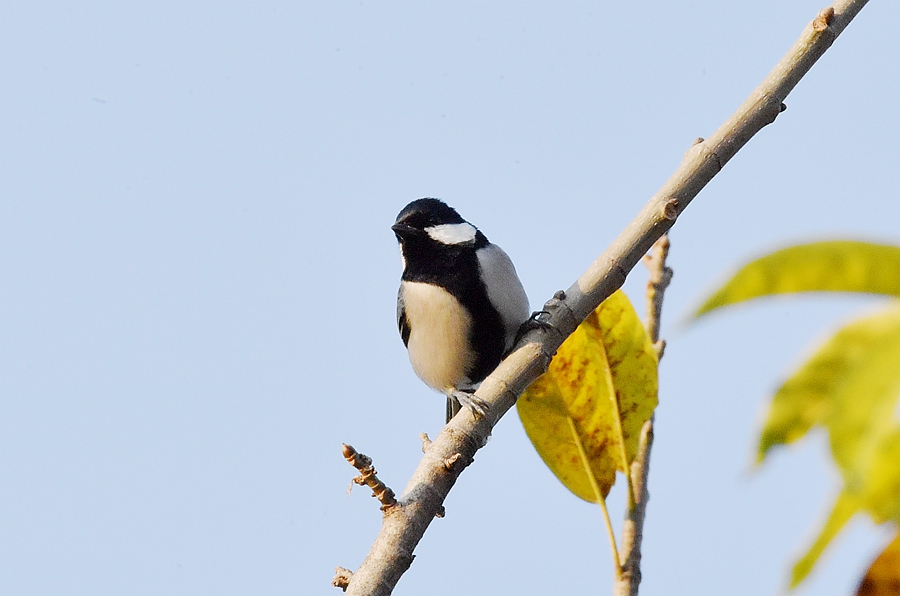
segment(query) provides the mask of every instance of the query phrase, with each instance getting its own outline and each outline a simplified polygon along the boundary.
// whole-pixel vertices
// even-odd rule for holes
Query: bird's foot
[[[484,417],[489,409],[488,403],[474,395],[474,393],[458,390],[454,390],[451,396],[457,400],[463,406],[470,410],[475,418]]]
[[[542,319],[541,317],[550,315],[550,312],[546,310],[534,311],[528,319],[522,323],[517,332],[515,340],[512,345],[516,345],[529,331],[536,329],[554,329],[555,327],[548,321]]]
[[[560,306],[566,298],[566,294],[562,289],[555,293],[553,297],[544,304],[544,310],[535,311],[519,328],[515,340],[514,345],[518,343],[528,332],[536,329],[551,330],[559,331],[557,327],[548,320],[552,315],[554,310]]]

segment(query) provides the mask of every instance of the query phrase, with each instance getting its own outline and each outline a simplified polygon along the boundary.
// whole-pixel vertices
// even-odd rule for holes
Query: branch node
[[[812,26],[815,31],[820,33],[826,30],[830,26],[833,21],[835,13],[833,7],[828,7],[821,10],[816,18],[813,22]]]
[[[782,102],[779,107],[779,111],[780,113],[785,111],[787,110],[787,106],[786,104]]]
[[[654,349],[657,355],[657,360],[661,360],[661,359],[664,354],[665,349],[666,345],[666,341],[661,339],[653,344]]]
[[[715,149],[715,144],[711,147],[704,144],[707,141],[702,137],[698,137],[686,151],[682,159],[683,163],[693,157],[700,159],[707,159],[712,158],[715,162],[718,171],[721,171],[725,164]]]
[[[559,290],[555,292],[553,297],[546,301],[542,310],[550,316],[546,318],[542,318],[540,322],[546,323],[551,319],[557,311],[563,310],[566,316],[564,321],[559,322],[563,324],[549,324],[544,326],[554,331],[564,340],[577,327],[580,322],[566,303],[567,297],[565,290]],[[567,326],[571,325],[571,329],[562,328]]]
[[[679,202],[677,198],[670,198],[665,204],[663,208],[663,213],[664,217],[668,220],[673,221],[677,218],[678,214],[678,210]]]
[[[461,458],[463,456],[459,453],[456,453],[450,457],[445,459],[443,462],[444,467],[449,471],[453,471],[454,468]]]
[[[422,453],[426,453],[429,448],[431,447],[432,443],[427,433],[422,432],[419,436],[422,442]]]
[[[565,290],[559,290],[554,293],[553,297],[546,301],[543,308],[542,314],[552,316],[553,311],[565,305],[566,295]]]
[[[508,382],[499,376],[497,376],[492,373],[481,383],[483,387],[489,380],[491,385],[491,391],[495,391],[493,384],[496,384],[502,386],[502,390],[501,395],[508,397],[514,405],[518,399],[518,394],[510,388],[510,386]],[[493,427],[499,420],[499,418],[495,418],[492,424]]]
[[[353,574],[353,572],[348,569],[338,566],[335,569],[335,575],[332,581],[332,585],[342,589],[342,591],[346,592]]]
[[[701,146],[706,140],[702,137],[697,137],[691,144],[691,145],[685,152],[682,157],[682,161],[684,162],[698,155],[702,155],[705,148]]]
[[[446,511],[443,505],[440,505],[438,509],[435,513],[435,517],[438,518],[444,518],[446,514]]]
[[[344,443],[342,446],[342,454],[347,461],[360,472],[360,475],[353,478],[351,482],[361,486],[365,485],[370,487],[373,493],[373,497],[377,498],[381,504],[382,511],[397,505],[394,491],[377,478],[375,469],[373,465],[372,459],[365,455],[356,451],[351,445]]]

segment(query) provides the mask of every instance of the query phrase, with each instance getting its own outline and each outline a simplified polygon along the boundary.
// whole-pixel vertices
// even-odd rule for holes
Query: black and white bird
[[[521,325],[529,319],[528,299],[511,260],[499,246],[490,243],[483,233],[462,218],[455,209],[435,198],[424,198],[409,203],[399,214],[392,228],[400,245],[403,269],[397,307],[398,326],[414,371],[425,384],[447,396],[447,422],[464,405],[475,414],[484,414],[485,404],[472,394],[511,348]]]

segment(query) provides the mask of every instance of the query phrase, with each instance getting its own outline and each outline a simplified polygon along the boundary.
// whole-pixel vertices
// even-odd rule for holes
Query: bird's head
[[[471,244],[475,243],[478,230],[462,218],[457,211],[439,199],[431,198],[422,198],[409,203],[398,215],[395,223],[392,228],[402,248],[407,245],[441,244],[450,246]]]

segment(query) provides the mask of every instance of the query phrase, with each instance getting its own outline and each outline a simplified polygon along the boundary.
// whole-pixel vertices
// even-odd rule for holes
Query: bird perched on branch
[[[447,395],[447,423],[464,405],[476,415],[484,414],[486,405],[472,394],[513,345],[519,327],[529,319],[528,299],[511,260],[499,246],[490,243],[484,234],[461,217],[456,210],[435,198],[424,198],[409,203],[399,214],[392,228],[400,245],[403,268],[397,306],[398,325],[414,371],[428,386]]]

